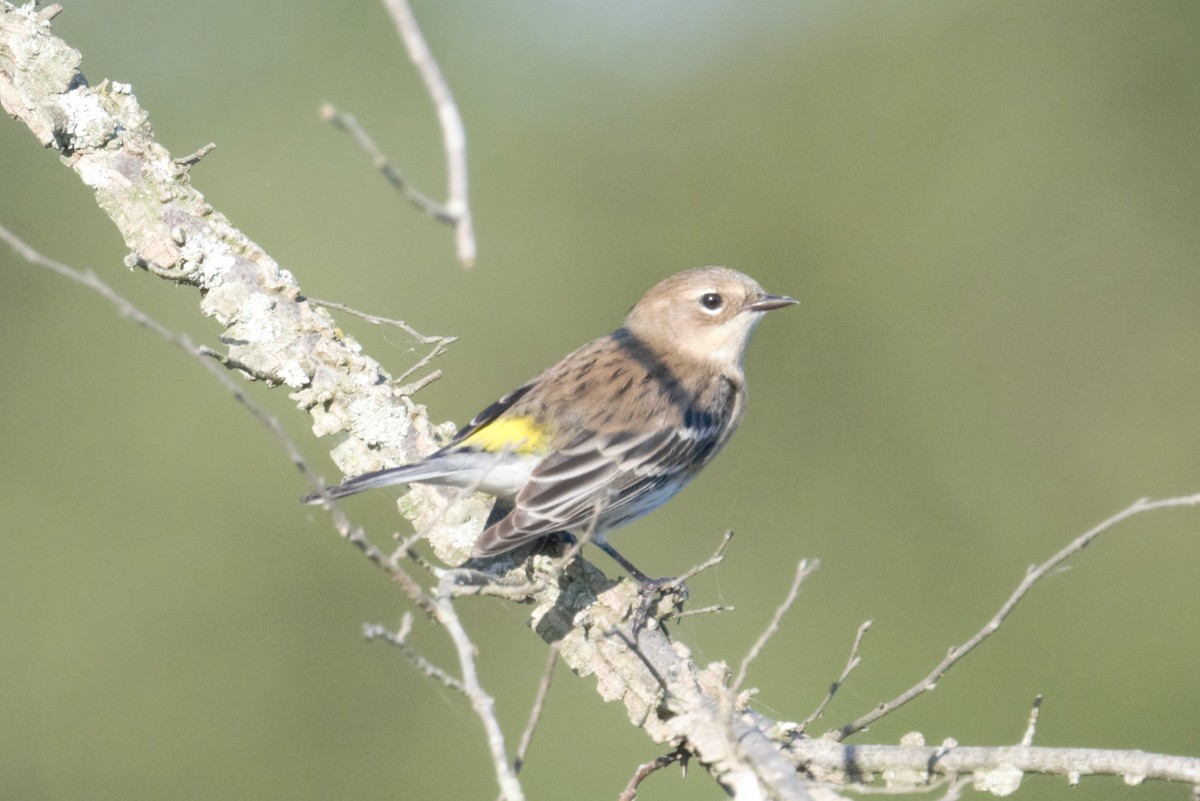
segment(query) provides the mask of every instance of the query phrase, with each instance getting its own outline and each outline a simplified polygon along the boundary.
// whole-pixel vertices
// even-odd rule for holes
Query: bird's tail
[[[425,461],[386,469],[353,477],[339,485],[328,487],[324,493],[315,492],[303,497],[301,501],[306,504],[319,504],[326,498],[337,499],[368,490],[399,484],[406,484],[424,481],[439,483],[453,483],[453,471],[447,471],[447,465],[438,461]]]

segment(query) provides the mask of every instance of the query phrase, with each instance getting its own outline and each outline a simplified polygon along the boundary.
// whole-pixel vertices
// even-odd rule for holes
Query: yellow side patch
[[[534,419],[527,417],[497,419],[467,437],[461,444],[465,447],[478,448],[488,452],[535,453],[544,451],[548,447],[549,431],[535,423]]]

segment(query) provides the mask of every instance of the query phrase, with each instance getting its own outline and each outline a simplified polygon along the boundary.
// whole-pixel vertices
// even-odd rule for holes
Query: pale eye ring
[[[701,306],[708,312],[713,313],[721,310],[724,305],[724,300],[720,294],[713,292],[709,292],[701,296],[700,301]]]

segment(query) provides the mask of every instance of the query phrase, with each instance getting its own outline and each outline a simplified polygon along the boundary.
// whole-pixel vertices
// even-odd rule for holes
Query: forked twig
[[[860,663],[859,650],[865,635],[874,621],[868,619],[858,627],[847,662],[839,677],[834,681],[825,697],[807,718],[798,726],[801,732],[805,731],[810,724],[822,716],[825,709],[849,676]]]
[[[373,138],[358,121],[355,116],[328,103],[321,106],[320,114],[322,119],[347,132],[370,158],[373,165],[392,185],[399,192],[416,207],[438,222],[454,225],[456,221],[443,204],[416,189],[388,159]]]
[[[434,604],[437,621],[448,633],[458,656],[462,683],[464,691],[484,729],[494,772],[500,788],[501,798],[507,801],[521,801],[524,796],[518,777],[507,757],[504,736],[495,713],[495,701],[484,689],[479,680],[475,659],[475,646],[465,631],[453,603],[453,586],[456,580],[455,571],[447,571],[440,581]]]
[[[447,200],[442,204],[415,189],[388,160],[373,139],[353,116],[325,103],[321,110],[322,117],[350,134],[369,156],[375,166],[409,201],[438,221],[452,225],[455,231],[457,257],[463,265],[469,267],[474,265],[477,251],[468,197],[468,178],[465,131],[461,115],[448,85],[424,38],[414,15],[406,0],[384,0],[385,7],[391,15],[411,61],[417,70],[434,104],[442,134],[447,176]]]
[[[637,789],[644,780],[654,773],[678,761],[682,763],[686,772],[687,761],[689,756],[688,752],[681,748],[639,766],[623,791],[618,797],[618,801],[635,801],[637,797]]]
[[[994,616],[974,635],[962,645],[951,647],[946,656],[925,678],[895,698],[878,706],[850,723],[826,733],[826,737],[839,741],[866,728],[870,724],[936,687],[938,681],[951,667],[998,630],[1005,619],[1030,590],[1035,583],[1067,559],[1082,550],[1103,533],[1127,519],[1141,513],[1164,508],[1200,505],[1200,494],[1155,500],[1143,498],[1082,534],[1043,563],[1029,567],[1024,578]]]
[[[427,365],[434,359],[443,354],[451,344],[457,341],[456,336],[446,336],[424,335],[402,320],[378,316],[366,313],[341,303],[308,297],[307,301],[312,304],[353,315],[373,325],[391,326],[400,329],[423,345],[433,345],[431,351],[394,379],[393,383],[398,383]],[[440,371],[435,371],[422,379],[399,389],[400,393],[409,396],[441,376]]]
[[[449,688],[467,696],[467,691],[462,682],[431,662],[406,641],[412,626],[412,612],[405,612],[399,630],[392,632],[380,624],[364,624],[363,635],[366,639],[385,642],[398,650],[418,668],[424,675],[441,683]]]
[[[389,326],[398,328],[422,344],[439,344],[447,346],[457,341],[457,337],[451,336],[423,335],[403,320],[383,317],[364,312],[342,303],[310,297],[305,297],[307,301],[312,304],[350,314],[359,318],[373,325]]]
[[[410,58],[424,82],[433,101],[441,128],[446,164],[448,191],[444,208],[453,219],[459,260],[467,267],[473,266],[476,254],[472,219],[468,199],[468,180],[465,131],[461,115],[449,86],[427,44],[407,0],[383,0],[392,17]]]

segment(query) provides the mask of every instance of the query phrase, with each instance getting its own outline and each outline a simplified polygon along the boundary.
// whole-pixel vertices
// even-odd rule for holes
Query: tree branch
[[[1200,785],[1200,759],[1130,750],[1113,750],[1078,748],[1051,748],[1019,745],[976,747],[960,746],[954,743],[938,747],[896,745],[854,745],[837,743],[825,737],[797,742],[793,752],[802,768],[816,779],[838,783],[867,782],[886,772],[910,776],[909,786],[915,788],[935,777],[974,774],[977,788],[984,789],[1007,773],[1019,780],[1023,774],[1059,775],[1076,785],[1085,774],[1122,777],[1128,785],[1150,779]]]

